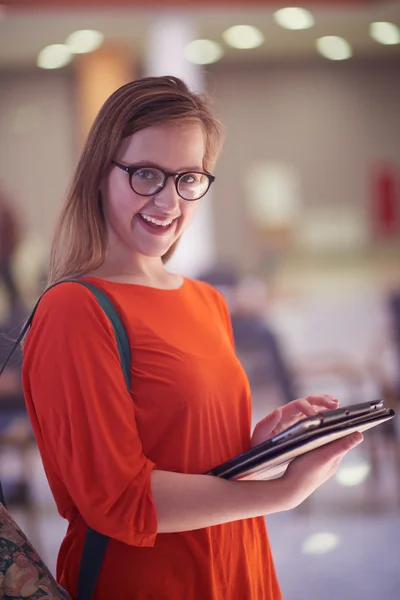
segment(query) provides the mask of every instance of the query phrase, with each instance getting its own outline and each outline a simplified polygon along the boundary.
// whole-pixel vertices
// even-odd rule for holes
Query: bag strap
[[[130,371],[131,359],[129,339],[123,324],[113,304],[107,295],[101,290],[91,283],[77,279],[72,279],[68,281],[79,283],[91,291],[96,298],[101,308],[102,308],[112,325],[117,343],[121,366],[123,371],[125,381],[128,392],[130,393]]]
[[[78,279],[69,279],[55,284],[47,289],[40,297],[7,358],[0,371],[0,377],[30,327],[39,302],[45,293],[57,285],[67,282],[74,282],[84,286],[90,290],[109,319],[113,327],[125,381],[129,394],[130,392],[130,365],[131,361],[129,339],[119,316],[113,304],[104,292],[92,284]],[[92,600],[108,544],[110,538],[88,527],[86,535],[79,568],[77,600]],[[0,482],[0,501],[5,507],[5,501]]]
[[[90,290],[96,298],[101,307],[109,319],[113,327],[116,338],[125,380],[128,390],[130,390],[130,350],[129,341],[123,325],[112,303],[104,292],[92,284],[78,279],[69,279],[57,283],[47,288],[36,303],[30,315],[24,325],[15,343],[0,370],[0,377],[8,364],[30,327],[37,308],[41,300],[45,293],[54,287],[66,282],[75,282],[84,286]]]
[[[2,487],[1,482],[0,480],[0,502],[6,509],[6,503]]]
[[[91,600],[93,596],[109,541],[108,537],[88,527],[86,535],[79,568],[78,583],[77,600]],[[131,364],[129,338],[114,306],[105,293],[93,285],[87,282],[77,280],[75,281],[88,288],[93,294],[109,319],[113,327],[117,343],[122,368],[128,392],[130,393],[130,362]]]

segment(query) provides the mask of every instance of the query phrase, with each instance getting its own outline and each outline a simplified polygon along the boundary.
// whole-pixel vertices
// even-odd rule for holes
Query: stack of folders
[[[284,473],[288,464],[295,458],[305,453],[355,432],[362,432],[381,424],[393,418],[396,414],[392,409],[384,408],[382,399],[370,402],[355,404],[332,410],[319,413],[314,416],[303,419],[279,434],[245,452],[240,454],[212,469],[208,474],[228,479],[241,480],[265,480],[279,477]]]

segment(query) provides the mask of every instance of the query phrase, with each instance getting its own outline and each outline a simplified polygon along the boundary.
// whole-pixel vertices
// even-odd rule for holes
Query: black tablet
[[[320,412],[314,416],[303,419],[279,434],[247,451],[236,456],[211,470],[207,474],[213,475],[229,479],[245,480],[256,479],[270,479],[282,475],[291,460],[311,450],[357,431],[361,432],[394,418],[395,414],[393,410],[385,408],[381,399],[369,402],[350,405],[333,410]]]

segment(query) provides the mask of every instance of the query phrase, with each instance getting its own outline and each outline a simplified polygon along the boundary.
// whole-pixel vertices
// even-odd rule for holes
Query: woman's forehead
[[[201,166],[202,164],[205,152],[205,136],[201,124],[187,123],[182,124],[169,124],[155,125],[141,130],[126,138],[121,145],[121,152],[120,156],[126,161],[133,163],[139,160],[147,160],[156,164],[163,163],[167,160],[173,162],[182,162],[189,166]]]

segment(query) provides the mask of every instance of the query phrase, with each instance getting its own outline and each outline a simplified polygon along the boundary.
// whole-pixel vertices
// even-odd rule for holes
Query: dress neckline
[[[182,277],[182,283],[179,287],[175,288],[160,288],[137,283],[119,282],[94,276],[83,276],[82,279],[90,281],[91,280],[100,282],[106,285],[132,287],[140,289],[151,290],[155,292],[167,292],[165,293],[181,292],[185,288],[187,280],[186,277]]]

